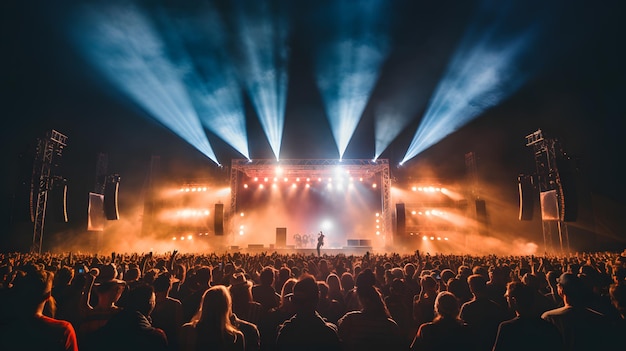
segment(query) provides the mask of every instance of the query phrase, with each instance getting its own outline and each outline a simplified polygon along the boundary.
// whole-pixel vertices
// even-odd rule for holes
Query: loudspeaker
[[[519,204],[519,220],[525,221],[529,221],[533,219],[534,205],[534,193],[533,180],[532,176],[528,175],[519,175],[518,178]]]
[[[106,182],[104,193],[104,210],[105,216],[107,220],[119,220],[118,200],[119,182],[116,181]]]
[[[396,206],[396,235],[399,237],[404,237],[406,233],[406,223],[405,204],[403,203],[397,203]]]
[[[540,193],[541,211],[542,220],[552,220],[556,221],[560,219],[559,212],[558,199],[556,190],[550,190],[548,191],[544,191]]]
[[[215,204],[214,211],[214,231],[215,235],[224,235],[224,226],[223,222],[224,212],[224,205],[222,204]]]
[[[575,176],[571,159],[565,158],[557,158],[556,162],[559,174],[559,178],[561,186],[560,201],[560,219],[567,222],[573,222],[577,220],[578,212],[578,195],[576,189]]]
[[[52,186],[48,193],[47,205],[46,210],[47,211],[46,218],[52,222],[61,223],[61,222],[66,223],[68,222],[67,206],[67,184],[61,184]]]
[[[476,199],[475,202],[476,214],[476,218],[479,223],[483,224],[487,224],[487,215],[486,204],[485,200],[481,199]]]
[[[276,247],[277,247],[281,248],[286,246],[287,229],[286,228],[282,228],[278,227],[280,228],[276,228],[276,238],[275,243]]]
[[[105,219],[104,218],[104,196],[101,194],[93,193],[89,192],[88,217],[88,231],[103,231]]]

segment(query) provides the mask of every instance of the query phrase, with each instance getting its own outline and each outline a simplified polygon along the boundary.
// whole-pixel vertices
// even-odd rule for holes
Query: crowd
[[[0,350],[323,350],[588,350],[626,347],[623,336],[626,331],[626,250],[622,253],[604,252],[546,256],[494,256],[401,254],[321,255],[262,253],[185,254],[180,252],[111,255],[6,253],[0,254]]]

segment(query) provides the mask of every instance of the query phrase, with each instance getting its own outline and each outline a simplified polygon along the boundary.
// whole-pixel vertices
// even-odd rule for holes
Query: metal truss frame
[[[40,254],[42,245],[45,219],[49,189],[53,186],[53,182],[57,175],[53,174],[54,165],[53,160],[61,157],[63,149],[67,144],[67,137],[55,130],[48,132],[46,138],[38,141],[37,153],[34,164],[34,168],[39,170],[39,176],[36,183],[33,178],[33,184],[31,184],[31,191],[36,192],[37,196],[36,206],[34,210],[33,243],[32,241],[31,252]]]

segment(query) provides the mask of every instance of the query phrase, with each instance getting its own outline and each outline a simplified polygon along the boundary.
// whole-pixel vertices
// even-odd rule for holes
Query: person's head
[[[505,294],[510,308],[520,315],[525,315],[533,311],[534,299],[534,293],[532,288],[525,284],[521,282],[509,282],[507,285],[507,290]]]
[[[172,283],[172,279],[171,274],[167,272],[163,273],[162,273],[154,280],[153,285],[155,293],[167,293],[171,289]]]
[[[65,286],[69,285],[74,276],[74,272],[70,267],[64,266],[66,267],[62,267],[55,273],[53,283],[54,286]]]
[[[116,279],[112,279],[107,281],[97,282],[94,285],[94,290],[98,297],[98,305],[109,305],[118,301],[124,291],[126,287],[125,281]]]
[[[152,285],[146,284],[142,284],[135,287],[128,292],[128,296],[125,302],[124,309],[126,309],[140,312],[145,316],[149,316],[154,308],[156,303],[154,289]]]
[[[412,279],[416,271],[416,266],[412,263],[406,263],[404,266],[404,274],[407,280],[410,279]]]
[[[479,297],[484,295],[486,291],[486,285],[487,281],[483,275],[479,274],[474,274],[467,278],[467,279],[470,290],[474,296],[475,296]]]
[[[458,301],[456,297],[452,293],[445,291],[438,293],[436,298],[434,307],[436,315],[437,315],[436,319],[458,319],[460,309]]]
[[[133,282],[138,280],[141,276],[141,272],[139,268],[135,266],[130,268],[129,268],[125,274],[124,275],[124,280],[128,282]]]
[[[435,295],[438,289],[438,285],[436,279],[429,275],[426,276],[422,277],[420,282],[422,289],[426,294],[427,295],[431,297]]]
[[[206,266],[201,266],[201,267],[197,269],[195,275],[197,284],[198,284],[201,289],[209,288],[208,287],[212,279],[212,271],[210,267]]]
[[[356,279],[355,286],[356,284],[357,289],[360,287],[371,286],[375,286],[376,282],[376,278],[373,271],[369,268],[367,268],[362,270],[359,274]]]
[[[267,286],[271,286],[274,282],[275,277],[274,268],[269,266],[268,266],[262,269],[259,277],[261,285]]]
[[[328,298],[329,287],[327,283],[323,281],[318,281],[317,283],[318,285],[320,300],[323,300]]]
[[[244,304],[249,302],[253,300],[252,295],[251,289],[253,284],[250,280],[248,280],[244,273],[235,273],[231,279],[231,284],[229,290],[230,294],[236,309],[239,308],[240,304]]]
[[[13,282],[13,289],[16,299],[16,306],[20,312],[29,315],[36,313],[42,309],[44,304],[51,298],[51,294],[53,278],[53,274],[40,268],[33,266],[27,266],[25,270],[25,274],[17,274]]]
[[[293,289],[293,296],[292,300],[298,312],[313,312],[318,304],[319,298],[319,289],[314,277],[308,274],[302,276],[294,286]]]
[[[232,300],[228,288],[222,285],[218,285],[207,289],[203,295],[201,304],[196,315],[191,321],[197,325],[200,324],[210,329],[217,329],[221,332],[228,332],[232,334],[237,329],[231,324],[232,306]]]
[[[573,305],[578,305],[585,302],[584,301],[587,295],[587,288],[583,282],[576,274],[572,273],[564,273],[557,279],[558,285],[558,292],[568,304]]]
[[[326,279],[326,284],[327,282],[330,291],[335,292],[340,292],[342,288],[340,279],[336,274],[332,273],[328,275]]]
[[[354,276],[349,272],[343,272],[341,276],[341,284],[342,288],[344,291],[348,291],[352,289],[355,285]]]
[[[97,278],[98,281],[109,281],[115,279],[117,276],[117,272],[116,267],[114,263],[108,263],[110,264],[101,265],[99,268],[99,274]]]
[[[358,286],[356,290],[358,299],[363,311],[369,313],[389,317],[390,315],[379,290],[375,286],[371,285],[364,285],[362,286]]]

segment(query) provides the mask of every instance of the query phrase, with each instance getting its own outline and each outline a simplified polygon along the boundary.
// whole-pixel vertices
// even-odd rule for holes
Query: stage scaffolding
[[[526,136],[526,146],[532,148],[534,153],[536,170],[535,178],[540,195],[552,192],[556,195],[556,203],[557,215],[552,218],[545,217],[546,210],[542,203],[542,226],[545,251],[550,252],[555,251],[553,241],[554,231],[558,236],[560,253],[565,253],[570,251],[570,245],[567,224],[565,188],[563,177],[563,172],[559,168],[559,164],[568,158],[557,138],[546,138],[541,129]],[[567,212],[573,211],[568,207]]]
[[[390,207],[391,199],[391,184],[389,164],[389,160],[385,159],[372,160],[360,159],[290,159],[277,161],[273,159],[233,159],[231,163],[230,182],[231,195],[230,210],[227,214],[227,219],[233,218],[236,212],[237,204],[238,174],[242,173],[249,177],[262,179],[278,177],[299,178],[325,178],[332,177],[339,166],[343,172],[349,173],[351,177],[367,179],[374,178],[379,179],[381,187],[381,210],[382,222],[381,235],[385,240],[385,245],[391,244],[392,222],[392,212]],[[277,167],[280,167],[280,175],[277,174]]]
[[[41,254],[45,220],[48,200],[48,194],[51,189],[56,186],[64,186],[65,180],[57,173],[57,167],[67,143],[67,136],[55,130],[48,131],[45,138],[39,138],[33,166],[33,173],[31,181],[31,218],[33,222],[33,236],[31,252]],[[67,222],[67,214],[64,208],[64,221]]]

